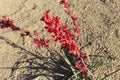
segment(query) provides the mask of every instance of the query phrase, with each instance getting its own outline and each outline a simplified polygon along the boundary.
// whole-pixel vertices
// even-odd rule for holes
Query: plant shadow
[[[67,80],[71,75],[72,77],[72,72],[71,70],[60,54],[55,53],[51,51],[49,51],[50,55],[51,56],[45,57],[39,54],[42,54],[38,52],[36,52],[34,53],[18,45],[6,38],[2,36],[0,36],[0,39],[4,40],[5,42],[15,48],[18,48],[22,50],[22,53],[21,51],[22,56],[18,58],[18,59],[11,68],[10,66],[9,69],[11,69],[11,75],[5,80],[33,80],[37,78],[38,77],[42,78],[40,79],[49,80]]]

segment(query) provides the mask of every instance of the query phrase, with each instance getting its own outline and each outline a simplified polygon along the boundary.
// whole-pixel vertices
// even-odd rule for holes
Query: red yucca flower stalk
[[[52,34],[52,40],[57,41],[55,42],[59,42],[61,43],[61,47],[64,49],[69,50],[67,51],[71,54],[74,54],[74,56],[77,60],[76,65],[75,63],[75,67],[81,71],[85,74],[89,73],[88,72],[88,69],[86,64],[85,61],[87,57],[86,53],[81,53],[75,40],[75,33],[80,34],[80,29],[78,25],[78,17],[74,14],[70,13],[70,4],[66,1],[68,0],[61,0],[60,4],[64,5],[65,9],[66,9],[65,11],[68,15],[73,21],[74,27],[74,31],[70,30],[67,24],[61,24],[60,18],[58,16],[54,16],[50,15],[48,11],[43,13],[45,14],[43,16],[41,19],[46,25],[45,24],[45,29],[48,33]],[[39,47],[49,47],[49,41],[51,40],[47,40],[45,39],[40,37],[40,36],[36,30],[32,33],[28,30],[20,29],[20,28],[15,26],[14,23],[14,21],[8,18],[5,17],[7,16],[3,16],[1,20],[0,18],[0,25],[1,29],[8,28],[12,29],[12,31],[20,31],[22,37],[27,36],[31,37],[35,40],[32,41],[32,43],[37,45]]]
[[[37,31],[34,31],[34,34],[31,34],[30,31],[22,29],[20,29],[20,28],[15,26],[14,23],[14,21],[10,19],[5,16],[3,16],[1,20],[0,18],[0,25],[1,29],[8,28],[12,29],[12,31],[20,31],[21,33],[22,38],[23,36],[27,36],[34,37],[34,41],[33,39],[32,43],[37,45],[39,47],[48,47],[49,43],[49,40],[46,40],[40,37],[38,37],[40,36],[36,34],[38,34]]]
[[[66,15],[67,13],[69,17],[70,16],[73,21],[73,23],[75,27],[74,28],[74,32],[78,34],[80,34],[80,29],[78,23],[78,17],[74,14],[70,13],[70,4],[66,1],[68,0],[61,0],[60,4],[64,5],[64,6],[66,10],[65,9]],[[77,68],[85,74],[89,73],[88,72],[88,69],[86,64],[85,63],[85,59],[87,58],[87,54],[85,53],[81,53],[80,57],[79,55],[80,54],[75,55],[76,58],[78,58],[78,60],[75,65],[76,69]],[[71,47],[71,50],[74,50],[71,52],[76,53],[73,51],[79,51],[77,52],[80,53],[80,52],[81,51],[77,50],[78,49],[77,46],[78,46],[75,42],[75,41],[74,39],[74,43]]]
[[[61,0],[60,4],[63,4],[66,9],[65,12],[70,16],[73,21],[75,28],[74,27],[74,32],[79,33],[80,33],[80,29],[77,22],[78,18],[75,14],[71,14],[70,11],[70,4],[66,1],[68,0]]]

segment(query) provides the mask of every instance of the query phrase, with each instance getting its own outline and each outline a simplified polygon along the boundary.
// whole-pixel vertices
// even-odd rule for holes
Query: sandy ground
[[[88,53],[92,54],[93,55],[99,55],[103,56],[107,55],[109,59],[109,62],[114,61],[118,62],[119,61],[120,61],[120,15],[120,0],[67,0],[70,2],[71,6],[71,11],[77,14],[79,18],[79,24],[81,28],[81,34],[82,34],[84,39],[85,39],[86,44],[90,42],[92,43],[91,46],[88,46]],[[66,21],[70,25],[72,21],[71,20],[64,12],[64,10],[63,6],[59,5],[59,0],[0,0],[0,16],[1,18],[4,14],[15,21],[15,25],[25,29],[27,29],[31,31],[36,30],[40,31],[40,35],[44,35],[47,33],[43,33],[44,24],[40,19],[45,11],[50,10],[50,13],[54,15],[58,15],[60,16],[63,23]],[[0,30],[0,36],[2,36],[0,40],[0,80],[29,80],[31,79],[19,79],[15,77],[17,77],[23,73],[25,73],[24,68],[23,71],[19,70],[14,73],[14,77],[11,78],[11,67],[17,66],[16,62],[23,57],[23,60],[26,55],[26,53],[24,54],[20,54],[20,53],[25,51],[19,48],[16,48],[12,46],[8,43],[6,43],[5,38],[6,38],[13,42],[18,44],[19,45],[32,52],[36,51],[36,46],[32,45],[29,38],[24,39],[20,38],[20,37],[19,33],[11,32],[12,31],[7,29],[5,30]],[[115,73],[104,79],[105,80],[120,80],[120,65],[116,64],[109,66],[106,69],[105,67],[103,73],[102,77],[104,74],[108,74],[112,72],[116,71]],[[50,54],[46,54],[44,50],[39,50],[43,53],[41,55],[47,56]],[[32,79],[31,80],[35,79],[39,80],[37,76]],[[40,80],[44,79],[45,80],[48,78],[40,77],[41,79]],[[95,74],[97,74],[99,70],[96,70]],[[32,58],[29,56],[27,56],[27,58]],[[44,37],[48,37],[48,34],[47,36]],[[31,74],[33,74],[32,71]],[[26,62],[25,65],[27,64]]]

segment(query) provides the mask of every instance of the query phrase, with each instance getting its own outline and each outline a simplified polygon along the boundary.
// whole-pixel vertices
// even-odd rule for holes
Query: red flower
[[[69,16],[73,19],[71,20],[76,20],[74,21],[78,20],[78,17],[74,14],[73,14]]]
[[[15,26],[13,23],[14,23],[14,21],[10,19],[5,16],[3,16],[1,20],[0,18],[0,25],[1,29],[6,28],[10,28],[14,31],[20,30],[20,28]]]
[[[47,31],[47,32],[52,33],[54,33],[56,31],[54,27],[50,25],[46,25],[45,28]]]
[[[64,42],[62,44],[62,48],[70,50],[69,49],[70,47],[68,43]]]
[[[88,73],[88,69],[86,67],[82,67],[82,70],[85,75]]]
[[[73,40],[74,40],[75,36],[73,35],[75,34],[70,31],[68,29],[66,32],[65,40],[66,38],[67,42],[69,42]]]
[[[13,25],[14,21],[10,19],[5,16],[2,16],[2,20],[1,18],[0,21],[1,25],[2,25],[6,28]]]
[[[34,41],[33,39],[32,43],[37,45],[39,47],[45,47],[45,48],[49,46],[49,40],[42,39],[37,31],[36,29],[32,35],[33,38],[34,36]]]
[[[68,31],[67,25],[63,25],[65,26],[61,26],[61,27],[57,32],[56,30],[54,37],[53,35],[53,40],[58,41],[63,43],[64,42],[68,42],[66,43],[72,42],[70,41],[74,39],[74,35],[69,29]]]
[[[60,26],[60,18],[57,16],[53,18],[53,19],[55,23],[54,22],[56,30],[59,30]]]
[[[79,33],[80,33],[80,29],[77,22],[78,18],[77,16],[72,14],[73,15],[70,14],[71,19],[72,18],[74,26],[75,26],[74,31],[74,32]]]
[[[70,52],[69,50],[70,53],[74,53],[74,55],[78,55],[79,54],[79,50],[77,45],[73,40],[70,45],[70,50],[69,48]]]
[[[53,37],[54,42],[55,41],[62,42],[63,38],[65,34],[64,32],[60,31],[56,32],[56,33]]]
[[[84,60],[87,59],[87,53],[83,53],[79,56]]]
[[[36,29],[35,31],[34,29],[34,33],[31,35],[34,36],[37,38],[39,38],[39,34]]]
[[[55,22],[53,22],[53,17],[47,12],[45,12],[44,15],[41,20],[45,22],[46,24],[51,25]]]
[[[62,48],[67,49],[68,49],[70,54],[72,53],[76,56],[78,56],[79,52],[79,50],[75,42],[73,40],[70,44],[70,42],[63,42],[62,44]]]
[[[3,18],[1,19],[0,20],[1,22],[4,21],[6,22],[8,20],[6,16],[5,15],[1,17]]]
[[[89,73],[88,72],[87,66],[86,68],[80,60],[75,64],[76,69],[77,68],[85,74]]]
[[[74,30],[74,32],[79,33],[80,33],[80,28],[79,27],[75,27]]]
[[[61,4],[63,4],[67,2],[67,0],[61,0],[60,3]]]
[[[68,29],[68,25],[62,25],[61,28],[62,31],[67,31]]]
[[[41,20],[45,22],[46,24],[45,29],[50,33],[57,33],[55,32],[59,31],[60,27],[60,21],[58,16],[54,16],[56,17],[50,15],[48,12],[45,12],[44,15]]]
[[[70,4],[66,1],[68,0],[61,0],[60,4],[63,4],[66,9],[69,9],[70,8]]]
[[[32,42],[32,43],[37,45],[39,47],[45,47],[45,48],[49,46],[49,40],[41,39],[34,39]]]

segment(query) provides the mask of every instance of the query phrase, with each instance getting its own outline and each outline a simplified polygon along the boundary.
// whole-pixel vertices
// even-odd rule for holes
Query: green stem
[[[59,50],[57,50],[51,46],[51,48],[50,47],[48,48],[49,49],[53,50],[54,52],[56,52],[61,55],[63,58],[65,60],[69,67],[70,67],[71,70],[72,70],[72,72],[75,76],[76,79],[77,79],[77,75],[76,75],[76,72],[70,61],[69,60],[65,55],[64,51],[62,50],[59,52]],[[53,50],[54,49],[54,50]]]
[[[77,78],[76,71],[75,70],[68,58],[69,57],[66,57],[64,52],[63,51],[62,49],[61,51],[62,53],[61,54],[64,59],[69,66],[72,71],[72,72],[75,76],[76,80]]]

